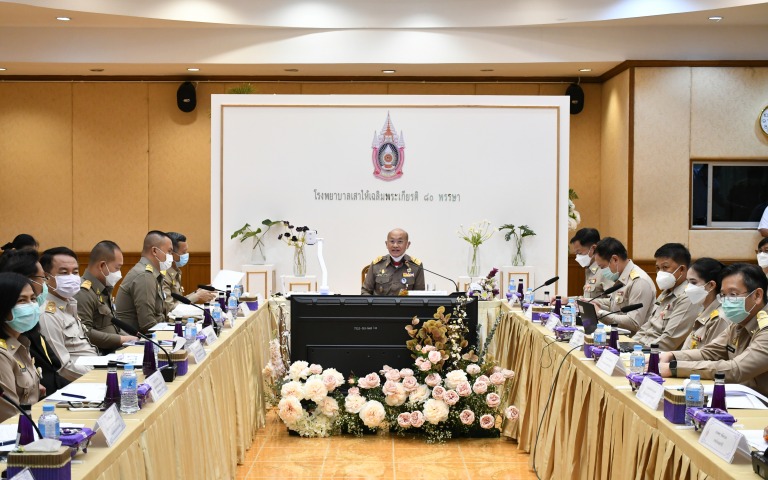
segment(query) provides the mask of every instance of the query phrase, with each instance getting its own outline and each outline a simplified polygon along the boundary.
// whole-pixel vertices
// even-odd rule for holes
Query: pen
[[[62,392],[62,396],[63,396],[80,399],[86,399],[87,397],[85,396],[74,394]]]

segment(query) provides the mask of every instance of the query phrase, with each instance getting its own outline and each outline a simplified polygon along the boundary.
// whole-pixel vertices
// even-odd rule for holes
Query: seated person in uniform
[[[725,266],[720,262],[711,258],[703,257],[692,263],[687,275],[688,285],[685,292],[693,306],[698,308],[703,307],[696,319],[691,333],[686,339],[681,350],[701,348],[718,336],[727,327],[728,321],[719,313],[720,302],[717,297],[720,291],[720,274]]]
[[[600,235],[598,230],[593,228],[582,228],[576,232],[570,240],[571,247],[576,256],[575,260],[585,271],[585,284],[583,288],[583,298],[587,299],[600,297],[605,289],[602,273],[594,258],[595,248],[600,239]]]
[[[39,244],[35,238],[28,234],[23,234],[23,233],[16,236],[13,241],[6,244],[2,247],[0,247],[3,251],[6,251],[14,249],[18,250],[24,248],[30,248],[36,250],[39,248]]]
[[[149,334],[149,329],[158,323],[166,321],[167,315],[162,288],[163,275],[173,264],[172,242],[166,233],[154,230],[147,233],[144,240],[141,259],[129,272],[121,283],[115,302],[118,319],[134,327],[145,334]]]
[[[41,309],[40,322],[41,332],[48,341],[49,348],[53,349],[61,361],[62,367],[59,373],[68,380],[72,381],[89,372],[93,367],[77,365],[77,358],[99,355],[98,349],[88,340],[77,313],[77,302],[73,297],[79,292],[81,283],[77,258],[73,251],[65,247],[57,247],[44,251],[40,258],[40,263],[47,275],[50,294]]]
[[[29,340],[20,334],[36,327],[39,317],[39,308],[30,280],[18,273],[5,272],[0,274],[0,321],[3,325],[0,329],[0,386],[8,397],[20,404],[35,404],[45,393],[45,389],[40,384],[40,376],[29,353]],[[17,411],[9,402],[2,400],[0,404],[0,422],[17,415]]]
[[[762,239],[758,244],[757,251],[757,260],[758,264],[765,274],[768,276],[768,237]]]
[[[102,354],[112,353],[126,342],[137,340],[137,338],[123,333],[111,322],[115,314],[112,297],[114,286],[122,279],[121,269],[123,262],[123,253],[117,244],[107,239],[96,244],[90,252],[89,263],[81,280],[81,289],[75,296],[78,314],[84,330],[90,341],[99,348]]]
[[[597,300],[595,304],[599,306],[598,317],[605,316],[604,323],[617,325],[633,333],[639,330],[646,321],[655,296],[655,288],[651,279],[642,269],[636,266],[628,256],[626,249],[620,241],[611,237],[606,237],[596,245],[594,257],[596,263],[600,268],[606,286],[612,286],[618,281],[625,285],[613,293],[610,297]],[[608,316],[609,312],[615,312],[626,306],[642,303],[642,308],[626,313],[614,313]]]
[[[163,280],[163,289],[165,296],[166,309],[169,313],[180,303],[172,297],[170,293],[175,293],[180,295],[184,295],[184,291],[181,278],[182,274],[180,268],[185,266],[189,259],[187,236],[176,232],[168,232],[168,236],[172,239],[174,265],[167,270]],[[186,296],[193,303],[205,303],[212,302],[217,296],[215,292],[202,289],[197,289],[196,291]]]
[[[655,253],[657,275],[656,283],[661,292],[656,301],[649,319],[632,338],[634,342],[647,346],[658,344],[660,351],[669,351],[679,349],[691,331],[699,310],[696,306],[692,305],[685,292],[687,285],[687,273],[690,263],[691,256],[687,248],[679,243],[669,243],[660,247]]]
[[[700,374],[702,379],[712,380],[717,372],[725,373],[725,383],[740,383],[752,388],[764,395],[768,395],[768,314],[765,310],[768,280],[759,267],[753,264],[737,263],[724,267],[721,276],[721,313],[729,322],[728,327],[714,340],[700,349],[665,352],[660,354],[660,372],[663,377],[674,377],[687,378],[692,374]]]
[[[407,293],[408,290],[424,290],[425,286],[423,269],[420,261],[407,255],[406,251],[410,245],[407,232],[398,228],[389,232],[385,244],[388,250],[388,255],[378,257],[371,264],[361,289],[361,295],[387,295],[394,296]]]

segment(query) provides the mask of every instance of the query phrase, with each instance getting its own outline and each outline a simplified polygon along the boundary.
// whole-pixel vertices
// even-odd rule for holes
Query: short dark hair
[[[2,272],[0,275],[0,322],[6,323],[8,315],[16,304],[25,285],[31,285],[29,279],[19,273],[11,272]],[[8,339],[9,335],[4,328],[0,328],[0,338],[4,339]]]
[[[114,242],[109,240],[102,240],[95,245],[91,251],[89,257],[89,264],[95,264],[102,261],[110,261],[114,259],[115,255],[115,251],[122,251],[118,245]]]
[[[667,243],[657,249],[654,255],[655,259],[662,258],[669,258],[679,265],[684,265],[689,268],[691,261],[691,256],[689,250],[683,245],[679,243]]]
[[[23,233],[16,236],[13,241],[6,244],[2,246],[2,250],[7,251],[7,250],[27,248],[30,247],[37,249],[38,243],[34,237],[28,234]]]
[[[40,263],[46,273],[50,273],[52,266],[53,258],[57,255],[64,255],[69,256],[73,258],[77,261],[78,260],[77,256],[74,251],[66,247],[61,246],[45,250],[40,257]]]
[[[14,272],[22,275],[26,277],[32,277],[38,273],[38,265],[39,256],[37,251],[28,248],[17,250],[11,250],[4,252],[0,259],[0,272]]]
[[[595,253],[603,259],[610,259],[613,255],[617,255],[621,260],[627,260],[628,256],[627,251],[623,244],[618,240],[612,237],[607,237],[597,242],[595,249]]]
[[[721,283],[726,278],[738,274],[740,274],[745,285],[748,291],[751,292],[759,288],[763,289],[763,303],[766,303],[766,290],[768,290],[768,278],[759,266],[754,264],[742,263],[735,263],[725,267],[721,273]]]
[[[761,240],[758,244],[757,248],[759,249],[768,244],[768,237],[765,237],[761,239]]]
[[[695,271],[699,277],[706,282],[715,281],[716,284],[715,289],[715,293],[719,293],[721,288],[721,274],[725,266],[725,265],[715,259],[708,257],[702,257],[693,262],[690,266],[690,269]]]
[[[570,240],[569,243],[572,244],[577,241],[583,246],[590,246],[596,244],[600,241],[600,235],[598,230],[594,228],[583,228],[578,230]]]
[[[174,252],[178,250],[180,241],[181,242],[187,242],[187,237],[183,234],[175,232],[168,232],[167,235],[171,239]]]
[[[157,230],[150,230],[145,236],[143,244],[143,251],[149,250],[153,247],[155,247],[161,243],[164,238],[170,238],[167,233]]]

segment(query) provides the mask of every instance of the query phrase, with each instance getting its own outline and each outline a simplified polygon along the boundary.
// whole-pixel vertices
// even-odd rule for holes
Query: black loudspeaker
[[[193,83],[189,82],[185,82],[177,89],[177,105],[180,110],[187,113],[192,112],[196,106],[196,92]]]
[[[570,98],[570,113],[573,115],[579,114],[583,110],[584,106],[584,92],[582,88],[577,84],[570,84],[567,89],[566,93]]]

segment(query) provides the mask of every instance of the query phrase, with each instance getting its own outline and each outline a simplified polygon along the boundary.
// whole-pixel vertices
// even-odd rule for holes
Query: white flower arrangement
[[[579,198],[575,191],[573,189],[569,189],[568,210],[568,229],[573,231],[576,230],[581,221],[580,213],[576,210],[575,205],[573,201]]]

